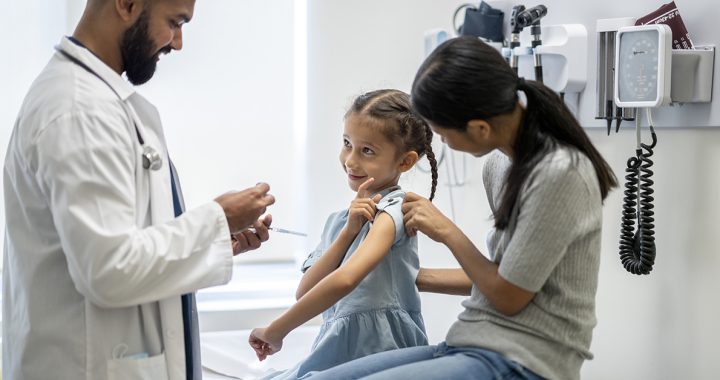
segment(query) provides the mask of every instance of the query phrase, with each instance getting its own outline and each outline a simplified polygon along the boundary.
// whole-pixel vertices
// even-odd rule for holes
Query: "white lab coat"
[[[120,379],[185,380],[184,338],[180,294],[228,282],[232,271],[232,252],[229,230],[222,208],[214,201],[174,217],[167,153],[158,111],[119,76],[90,52],[63,38],[59,47],[84,63],[108,82],[118,96],[105,83],[57,52],[31,87],[19,114],[6,155],[4,178],[6,225],[3,277],[3,379]],[[163,167],[157,171],[143,169],[139,142],[133,122],[146,143],[163,156]],[[131,356],[145,353],[150,357],[136,359]]]

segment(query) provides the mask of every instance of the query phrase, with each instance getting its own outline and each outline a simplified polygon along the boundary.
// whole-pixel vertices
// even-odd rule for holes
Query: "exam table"
[[[251,330],[241,330],[202,332],[200,336],[201,346],[201,356],[204,380],[257,379],[269,370],[281,370],[290,368],[303,359],[309,354],[311,346],[319,330],[319,325],[305,325],[294,330],[284,339],[282,351],[268,357],[265,361],[261,362],[257,359],[254,352],[248,344],[248,338]]]

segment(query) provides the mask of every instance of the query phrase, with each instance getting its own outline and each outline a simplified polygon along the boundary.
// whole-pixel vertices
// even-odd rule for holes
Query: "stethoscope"
[[[158,151],[152,147],[144,144],[144,140],[141,135],[136,125],[134,125],[138,141],[142,147],[142,151],[141,155],[143,168],[156,171],[161,169],[163,163],[163,159]],[[133,119],[126,107],[123,100],[117,92],[107,81],[94,71],[87,65],[58,46],[54,48],[64,56],[96,77],[106,84],[120,100],[122,105],[130,120]]]

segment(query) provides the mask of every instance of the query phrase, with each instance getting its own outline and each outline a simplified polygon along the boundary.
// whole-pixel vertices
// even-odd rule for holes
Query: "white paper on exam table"
[[[302,326],[292,331],[284,340],[282,350],[276,354],[269,356],[265,361],[261,362],[257,359],[254,352],[247,341],[251,330],[243,330],[208,332],[201,333],[201,353],[202,367],[215,373],[204,373],[204,378],[209,380],[216,379],[257,379],[272,370],[282,370],[291,368],[309,354],[311,346],[319,330],[319,326]]]

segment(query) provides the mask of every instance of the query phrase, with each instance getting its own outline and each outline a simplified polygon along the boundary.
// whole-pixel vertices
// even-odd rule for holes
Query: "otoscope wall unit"
[[[584,91],[587,81],[587,30],[583,24],[559,24],[542,26],[542,44],[533,49],[527,43],[512,49],[512,55],[519,57],[518,70],[519,75],[529,79],[534,79],[533,66],[530,60],[533,56],[533,50],[543,58],[543,81],[545,85],[559,93],[578,93]]]
[[[587,29],[581,24],[542,25],[542,45],[532,48],[529,41],[511,49],[493,44],[507,58],[513,56],[519,59],[518,75],[530,80],[535,80],[533,57],[540,54],[543,58],[542,64],[544,84],[559,93],[579,93],[584,90],[587,80]],[[436,28],[424,32],[424,42],[425,56],[447,39],[457,37],[443,29]]]

